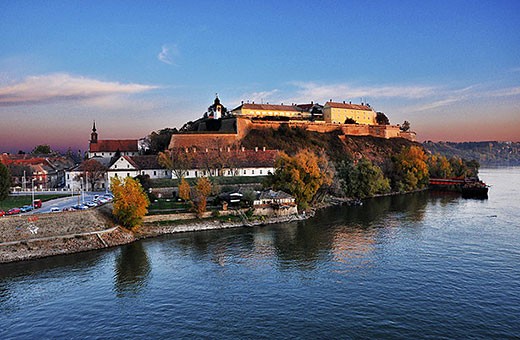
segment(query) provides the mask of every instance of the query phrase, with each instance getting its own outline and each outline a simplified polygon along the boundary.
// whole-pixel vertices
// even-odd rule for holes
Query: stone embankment
[[[203,219],[196,219],[194,214],[159,215],[146,217],[144,225],[132,232],[115,224],[111,218],[111,205],[91,210],[62,213],[12,216],[0,218],[0,263],[19,261],[99,249],[131,243],[139,239],[174,233],[231,228],[286,222],[304,219],[306,215],[275,217],[249,221],[245,218],[239,222],[223,221],[216,218],[211,218],[211,213],[207,213]]]
[[[140,238],[154,237],[160,235],[186,232],[201,231],[209,230],[259,226],[269,224],[282,223],[303,220],[311,216],[312,215],[297,215],[274,217],[256,220],[247,221],[247,220],[234,222],[228,221],[223,221],[216,219],[188,220],[184,220],[182,224],[174,223],[179,220],[172,220],[170,225],[167,221],[161,221],[164,223],[146,223],[134,233]]]

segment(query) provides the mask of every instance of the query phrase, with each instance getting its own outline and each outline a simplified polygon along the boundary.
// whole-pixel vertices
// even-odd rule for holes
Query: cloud
[[[508,88],[495,91],[489,93],[489,96],[494,97],[500,97],[515,96],[520,95],[520,87],[511,87],[513,88]]]
[[[157,56],[158,60],[169,65],[175,65],[174,58],[178,56],[180,54],[176,45],[168,45],[166,44],[161,47],[161,51]]]
[[[117,82],[108,82],[79,76],[75,76],[64,73],[55,74],[32,76],[26,78],[21,82],[15,84],[0,87],[0,106],[6,106],[46,104],[50,103],[66,101],[98,99],[100,98],[121,95],[135,94],[159,88],[156,86],[137,84],[125,84]]]
[[[400,98],[415,99],[427,97],[435,93],[436,88],[432,86],[423,86],[419,85],[407,86],[398,85],[394,86],[368,86],[360,87],[345,83],[335,84],[329,84],[325,85],[312,82],[294,82],[293,85],[297,87],[296,94],[296,101],[307,101],[311,100],[326,101],[332,99],[337,101],[342,100],[364,98],[368,97],[373,98]]]
[[[238,102],[243,100],[248,101],[259,103],[265,103],[269,102],[274,103],[278,100],[280,91],[277,89],[272,89],[274,90],[255,92],[249,93],[245,93],[241,95],[240,99],[232,99],[231,102]]]

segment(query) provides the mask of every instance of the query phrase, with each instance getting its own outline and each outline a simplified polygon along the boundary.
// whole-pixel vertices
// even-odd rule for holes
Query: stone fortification
[[[370,136],[387,139],[394,138],[404,138],[414,142],[416,137],[414,132],[404,132],[396,125],[373,125],[351,124],[340,124],[326,123],[322,121],[291,120],[287,121],[280,121],[258,120],[242,117],[232,117],[223,120],[222,129],[219,131],[194,131],[186,133],[174,134],[171,139],[169,149],[180,148],[196,147],[200,149],[209,148],[220,148],[230,146],[236,146],[252,129],[257,130],[273,128],[271,129],[277,129],[282,125],[287,125],[290,127],[299,127],[311,131],[322,133],[327,133],[340,130],[342,134],[353,136]],[[232,126],[235,131],[230,131]]]

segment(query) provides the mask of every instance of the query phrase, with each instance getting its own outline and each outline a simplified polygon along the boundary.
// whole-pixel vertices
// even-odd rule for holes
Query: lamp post
[[[35,195],[34,188],[34,183],[35,179],[33,178],[31,179],[32,185],[32,202],[31,204],[34,210],[34,193]]]

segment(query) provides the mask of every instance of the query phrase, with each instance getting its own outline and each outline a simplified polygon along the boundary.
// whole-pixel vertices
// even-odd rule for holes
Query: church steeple
[[[90,143],[93,144],[97,143],[98,139],[98,135],[96,131],[95,120],[93,122],[93,126],[92,130]]]

